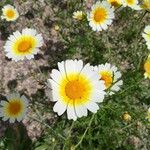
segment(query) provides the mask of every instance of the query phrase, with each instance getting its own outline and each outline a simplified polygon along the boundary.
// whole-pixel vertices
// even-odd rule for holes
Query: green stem
[[[90,120],[90,121],[87,128],[86,129],[84,133],[79,142],[75,145],[74,150],[81,144],[83,140],[86,135],[86,134],[92,123],[95,116],[95,114],[93,114],[91,119]]]
[[[143,77],[140,81],[136,82],[137,83],[129,87],[124,90],[123,90],[119,93],[117,94],[120,95],[127,91],[136,86],[143,81],[144,81]]]
[[[141,22],[142,20],[148,12],[146,10],[141,16],[140,18],[139,16],[139,20],[138,18],[137,23]]]
[[[65,150],[66,144],[69,140],[71,136],[71,132],[74,126],[75,122],[76,121],[73,121],[71,126],[67,137],[64,145],[62,150]]]

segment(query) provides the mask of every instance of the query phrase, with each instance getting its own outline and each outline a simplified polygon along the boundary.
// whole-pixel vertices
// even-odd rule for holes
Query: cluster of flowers
[[[108,0],[106,1],[99,2],[101,1],[99,1],[92,5],[91,8],[90,12],[87,13],[87,18],[91,27],[93,31],[100,31],[105,30],[107,29],[109,25],[111,25],[114,18],[115,18],[115,13],[114,15],[115,10],[122,6],[125,7],[129,7],[135,10],[143,10],[150,11],[150,0],[143,0],[143,3],[141,4],[139,4],[138,0]],[[81,11],[78,11],[73,13],[73,18],[78,20],[82,20],[84,18],[85,14]]]
[[[99,1],[92,5],[94,6],[91,7],[91,11],[87,13],[87,20],[89,21],[89,25],[92,29],[94,31],[100,31],[108,29],[108,26],[112,24],[113,20],[115,17],[115,8],[121,7],[121,6],[125,7],[127,6],[135,10],[145,10],[149,12],[150,10],[150,0],[143,0],[143,3],[141,4],[136,0],[109,0],[101,2]],[[148,49],[150,49],[150,25],[147,25],[145,28],[143,33],[142,34],[142,35],[146,42]],[[145,74],[145,78],[150,78],[150,54],[144,65]],[[84,18],[85,14],[81,11],[78,11],[73,13],[73,18],[78,20],[82,20]]]
[[[51,73],[51,77],[48,81],[51,91],[52,96],[51,100],[55,102],[53,109],[58,115],[62,115],[66,110],[68,119],[72,119],[75,120],[83,116],[87,116],[88,110],[96,114],[99,108],[98,103],[102,103],[106,95],[111,95],[120,90],[120,86],[124,83],[121,79],[121,74],[117,67],[107,63],[96,66],[91,66],[89,63],[84,65],[82,60],[66,60],[58,63],[58,69],[53,69]],[[17,62],[17,61],[27,59],[31,59],[39,52],[40,48],[44,43],[42,35],[37,33],[36,29],[25,28],[21,32],[17,31],[8,37],[8,39],[5,44],[4,49],[7,57]],[[0,101],[0,117],[2,117],[4,121],[8,120],[12,123],[16,121],[21,121],[26,113],[28,105],[28,101],[26,97],[21,95],[17,93],[14,93],[7,96],[7,101]],[[90,25],[94,31],[106,30],[111,23],[114,18],[114,7],[110,5],[107,1],[101,1],[103,2],[98,2],[92,6],[91,11],[87,16]],[[2,10],[3,14],[1,18],[10,21],[15,21],[19,16],[18,12],[13,6],[5,5]],[[143,37],[146,39],[148,47],[150,48],[150,27],[148,26],[144,29]],[[129,6],[133,8],[139,9],[137,1],[133,1],[133,3],[124,0],[123,6]],[[144,66],[146,72],[145,77],[150,77],[150,56]],[[75,12],[73,17],[82,21],[83,13],[79,12]],[[112,0],[117,2],[120,0]]]

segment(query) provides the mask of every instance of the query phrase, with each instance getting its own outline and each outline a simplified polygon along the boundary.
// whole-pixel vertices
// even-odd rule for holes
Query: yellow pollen
[[[107,17],[107,11],[103,8],[97,8],[97,9],[94,14],[94,20],[99,23],[102,23]]]
[[[150,38],[150,32],[147,33],[149,40]]]
[[[15,14],[15,12],[11,9],[9,9],[8,11],[7,9],[6,16],[11,19],[14,18]]]
[[[144,69],[146,73],[150,75],[150,60],[146,61],[146,63],[144,65]]]
[[[8,110],[9,114],[14,116],[20,113],[20,112],[22,108],[21,103],[17,100],[13,100],[15,101],[10,101],[8,105]]]
[[[134,4],[134,0],[127,0],[127,2],[129,5],[133,5]]]
[[[144,0],[142,7],[143,8],[148,10],[149,12],[150,8],[150,0]]]
[[[65,91],[67,96],[71,99],[79,99],[83,97],[85,89],[85,85],[81,82],[77,80],[72,80],[74,81],[70,81],[66,84]]]
[[[18,51],[21,52],[27,52],[31,49],[32,45],[30,41],[21,41],[18,46]]]
[[[113,76],[111,72],[107,71],[103,71],[99,74],[101,75],[101,80],[105,81],[105,85],[107,89],[108,88],[112,85],[113,81]]]

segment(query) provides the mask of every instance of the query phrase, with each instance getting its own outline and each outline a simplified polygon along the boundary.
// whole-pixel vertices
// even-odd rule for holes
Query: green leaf
[[[49,146],[50,145],[45,145],[47,144],[43,145],[42,145],[34,149],[37,150],[47,150]]]

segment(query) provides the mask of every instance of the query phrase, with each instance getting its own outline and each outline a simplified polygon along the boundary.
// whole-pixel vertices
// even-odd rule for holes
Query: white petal
[[[24,115],[19,115],[21,116],[17,117],[17,121],[20,122],[22,120],[24,120],[22,119],[26,116]]]
[[[7,121],[9,118],[5,116],[1,119],[4,121]]]
[[[53,102],[61,100],[61,98],[57,89],[53,89],[52,92],[52,97],[51,101],[55,101]]]
[[[114,84],[111,88],[112,91],[119,91],[120,89],[120,87],[118,85]]]
[[[82,74],[89,78],[90,79],[99,81],[97,80],[99,80],[99,76],[96,71],[93,70],[93,66],[90,66],[90,64],[86,64],[82,70],[80,74]]]
[[[79,118],[83,116],[87,116],[88,112],[87,113],[87,108],[83,105],[76,105],[75,103],[75,110],[76,114]]]
[[[103,102],[104,98],[105,98],[106,92],[104,91],[93,90],[95,91],[92,93],[90,100],[91,98],[91,101],[100,103]]]
[[[60,72],[58,70],[54,69],[53,68],[51,75],[50,75],[53,80],[58,84],[61,84],[59,83],[62,78],[62,76]]]
[[[59,116],[63,114],[66,110],[67,109],[67,105],[63,104],[60,100],[56,102],[53,108],[54,112],[57,112]]]
[[[72,106],[68,106],[67,109],[67,115],[69,120],[72,119],[75,121],[77,118],[74,107]]]
[[[66,75],[65,66],[65,62],[63,60],[62,62],[58,62],[58,68],[62,76],[65,77]]]
[[[15,118],[10,118],[9,121],[10,123],[14,123],[15,122]]]
[[[3,106],[5,106],[9,103],[6,101],[1,101],[0,105]]]
[[[119,79],[121,77],[121,73],[118,71],[114,73],[116,74],[115,75],[116,79]]]
[[[69,80],[70,75],[69,77],[69,75],[75,73],[80,73],[76,71],[76,64],[77,66],[76,61],[72,60],[67,60],[65,61],[65,65],[66,75]]]
[[[94,113],[96,113],[99,108],[99,106],[94,102],[91,101],[85,105],[87,108],[89,110]]]
[[[83,61],[81,60],[74,60],[76,61],[76,65],[75,68],[76,72],[81,72],[81,71],[83,67]]]
[[[23,95],[22,94],[21,98],[23,101],[25,105],[25,107],[27,107],[29,102],[28,103],[28,99]]]

